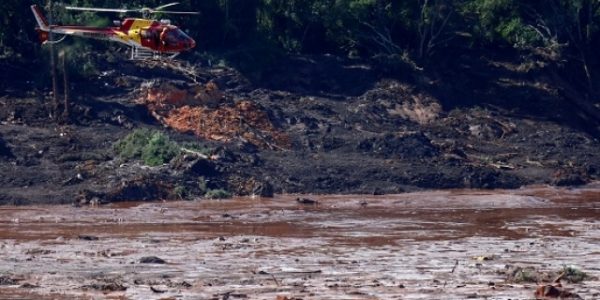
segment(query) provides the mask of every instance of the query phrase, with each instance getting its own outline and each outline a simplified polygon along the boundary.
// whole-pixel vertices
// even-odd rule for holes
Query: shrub
[[[205,197],[211,199],[222,199],[231,198],[231,193],[223,189],[210,189],[205,195]]]
[[[172,194],[175,197],[180,199],[184,199],[189,195],[189,191],[187,190],[185,186],[179,185],[173,189]]]
[[[564,273],[564,279],[571,283],[578,283],[583,281],[588,278],[588,275],[584,272],[574,267],[570,266],[565,266],[562,271],[561,273]]]
[[[180,152],[180,148],[175,142],[171,141],[167,136],[160,132],[154,132],[146,145],[142,149],[141,157],[145,164],[151,166],[155,166],[163,164],[168,162],[176,156]]]
[[[151,131],[147,129],[136,129],[131,133],[114,144],[113,148],[121,158],[127,160],[141,157],[143,147],[147,144],[151,136]]]
[[[125,160],[136,159],[141,159],[146,165],[155,166],[163,164],[168,162],[180,152],[180,148],[176,143],[172,141],[164,134],[158,131],[153,131],[146,129],[137,129],[116,143],[113,148],[120,157]]]

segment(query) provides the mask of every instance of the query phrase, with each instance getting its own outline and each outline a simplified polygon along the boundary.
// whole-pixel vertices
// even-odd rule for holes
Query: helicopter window
[[[181,39],[181,35],[179,34],[179,30],[168,30],[165,37],[165,41],[167,44],[176,45]]]
[[[177,33],[180,39],[184,40],[189,39],[190,39],[190,37],[180,29],[177,29]]]

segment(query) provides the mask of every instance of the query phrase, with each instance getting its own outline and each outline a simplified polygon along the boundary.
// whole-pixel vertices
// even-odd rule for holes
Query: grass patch
[[[159,131],[154,131],[146,129],[137,129],[122,139],[115,143],[113,147],[116,152],[123,160],[140,159],[147,165],[152,166],[156,166],[167,163],[181,152],[179,145],[175,142],[170,140],[165,134]]]
[[[224,199],[231,198],[232,194],[227,191],[223,189],[211,189],[206,192],[205,197],[211,199]]]

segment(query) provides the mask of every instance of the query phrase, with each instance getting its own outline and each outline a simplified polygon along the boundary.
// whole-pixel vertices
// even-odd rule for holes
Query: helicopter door
[[[145,29],[141,29],[140,32],[140,36],[143,42],[142,44],[148,45],[152,47],[156,47],[157,45],[157,41],[156,34],[153,32],[149,30]]]
[[[146,29],[141,29],[140,32],[141,37],[144,39],[150,39],[151,37],[151,36],[150,32]]]

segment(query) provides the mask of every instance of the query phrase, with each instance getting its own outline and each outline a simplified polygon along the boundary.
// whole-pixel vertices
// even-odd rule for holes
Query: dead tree
[[[431,56],[436,47],[449,41],[453,37],[448,37],[444,35],[446,31],[448,23],[454,12],[454,11],[450,4],[442,0],[420,0],[420,15],[418,27],[418,31],[420,39],[418,54],[420,60]]]
[[[56,122],[58,119],[59,102],[58,97],[58,86],[57,71],[54,45],[49,42],[50,62],[53,95],[52,96],[52,108],[51,116]],[[48,1],[48,18],[50,24],[52,24],[53,9],[52,1]],[[53,34],[51,30],[48,37],[49,41],[53,41]]]
[[[68,122],[70,115],[70,93],[68,73],[67,62],[67,56],[65,51],[63,50],[60,54],[59,56],[61,60],[62,70],[63,74],[64,92],[64,104],[62,118],[64,122],[68,123]]]
[[[582,71],[585,77],[588,90],[592,96],[596,93],[594,85],[594,76],[590,64],[590,60],[594,55],[592,47],[593,31],[598,25],[594,15],[596,11],[600,10],[600,2],[595,0],[583,0],[577,5],[569,2],[565,2],[557,0],[551,0],[546,4],[551,10],[552,14],[548,18],[555,23],[556,31],[562,32],[562,36],[566,39],[565,44],[570,46],[573,51],[569,60],[577,62],[581,64]]]

